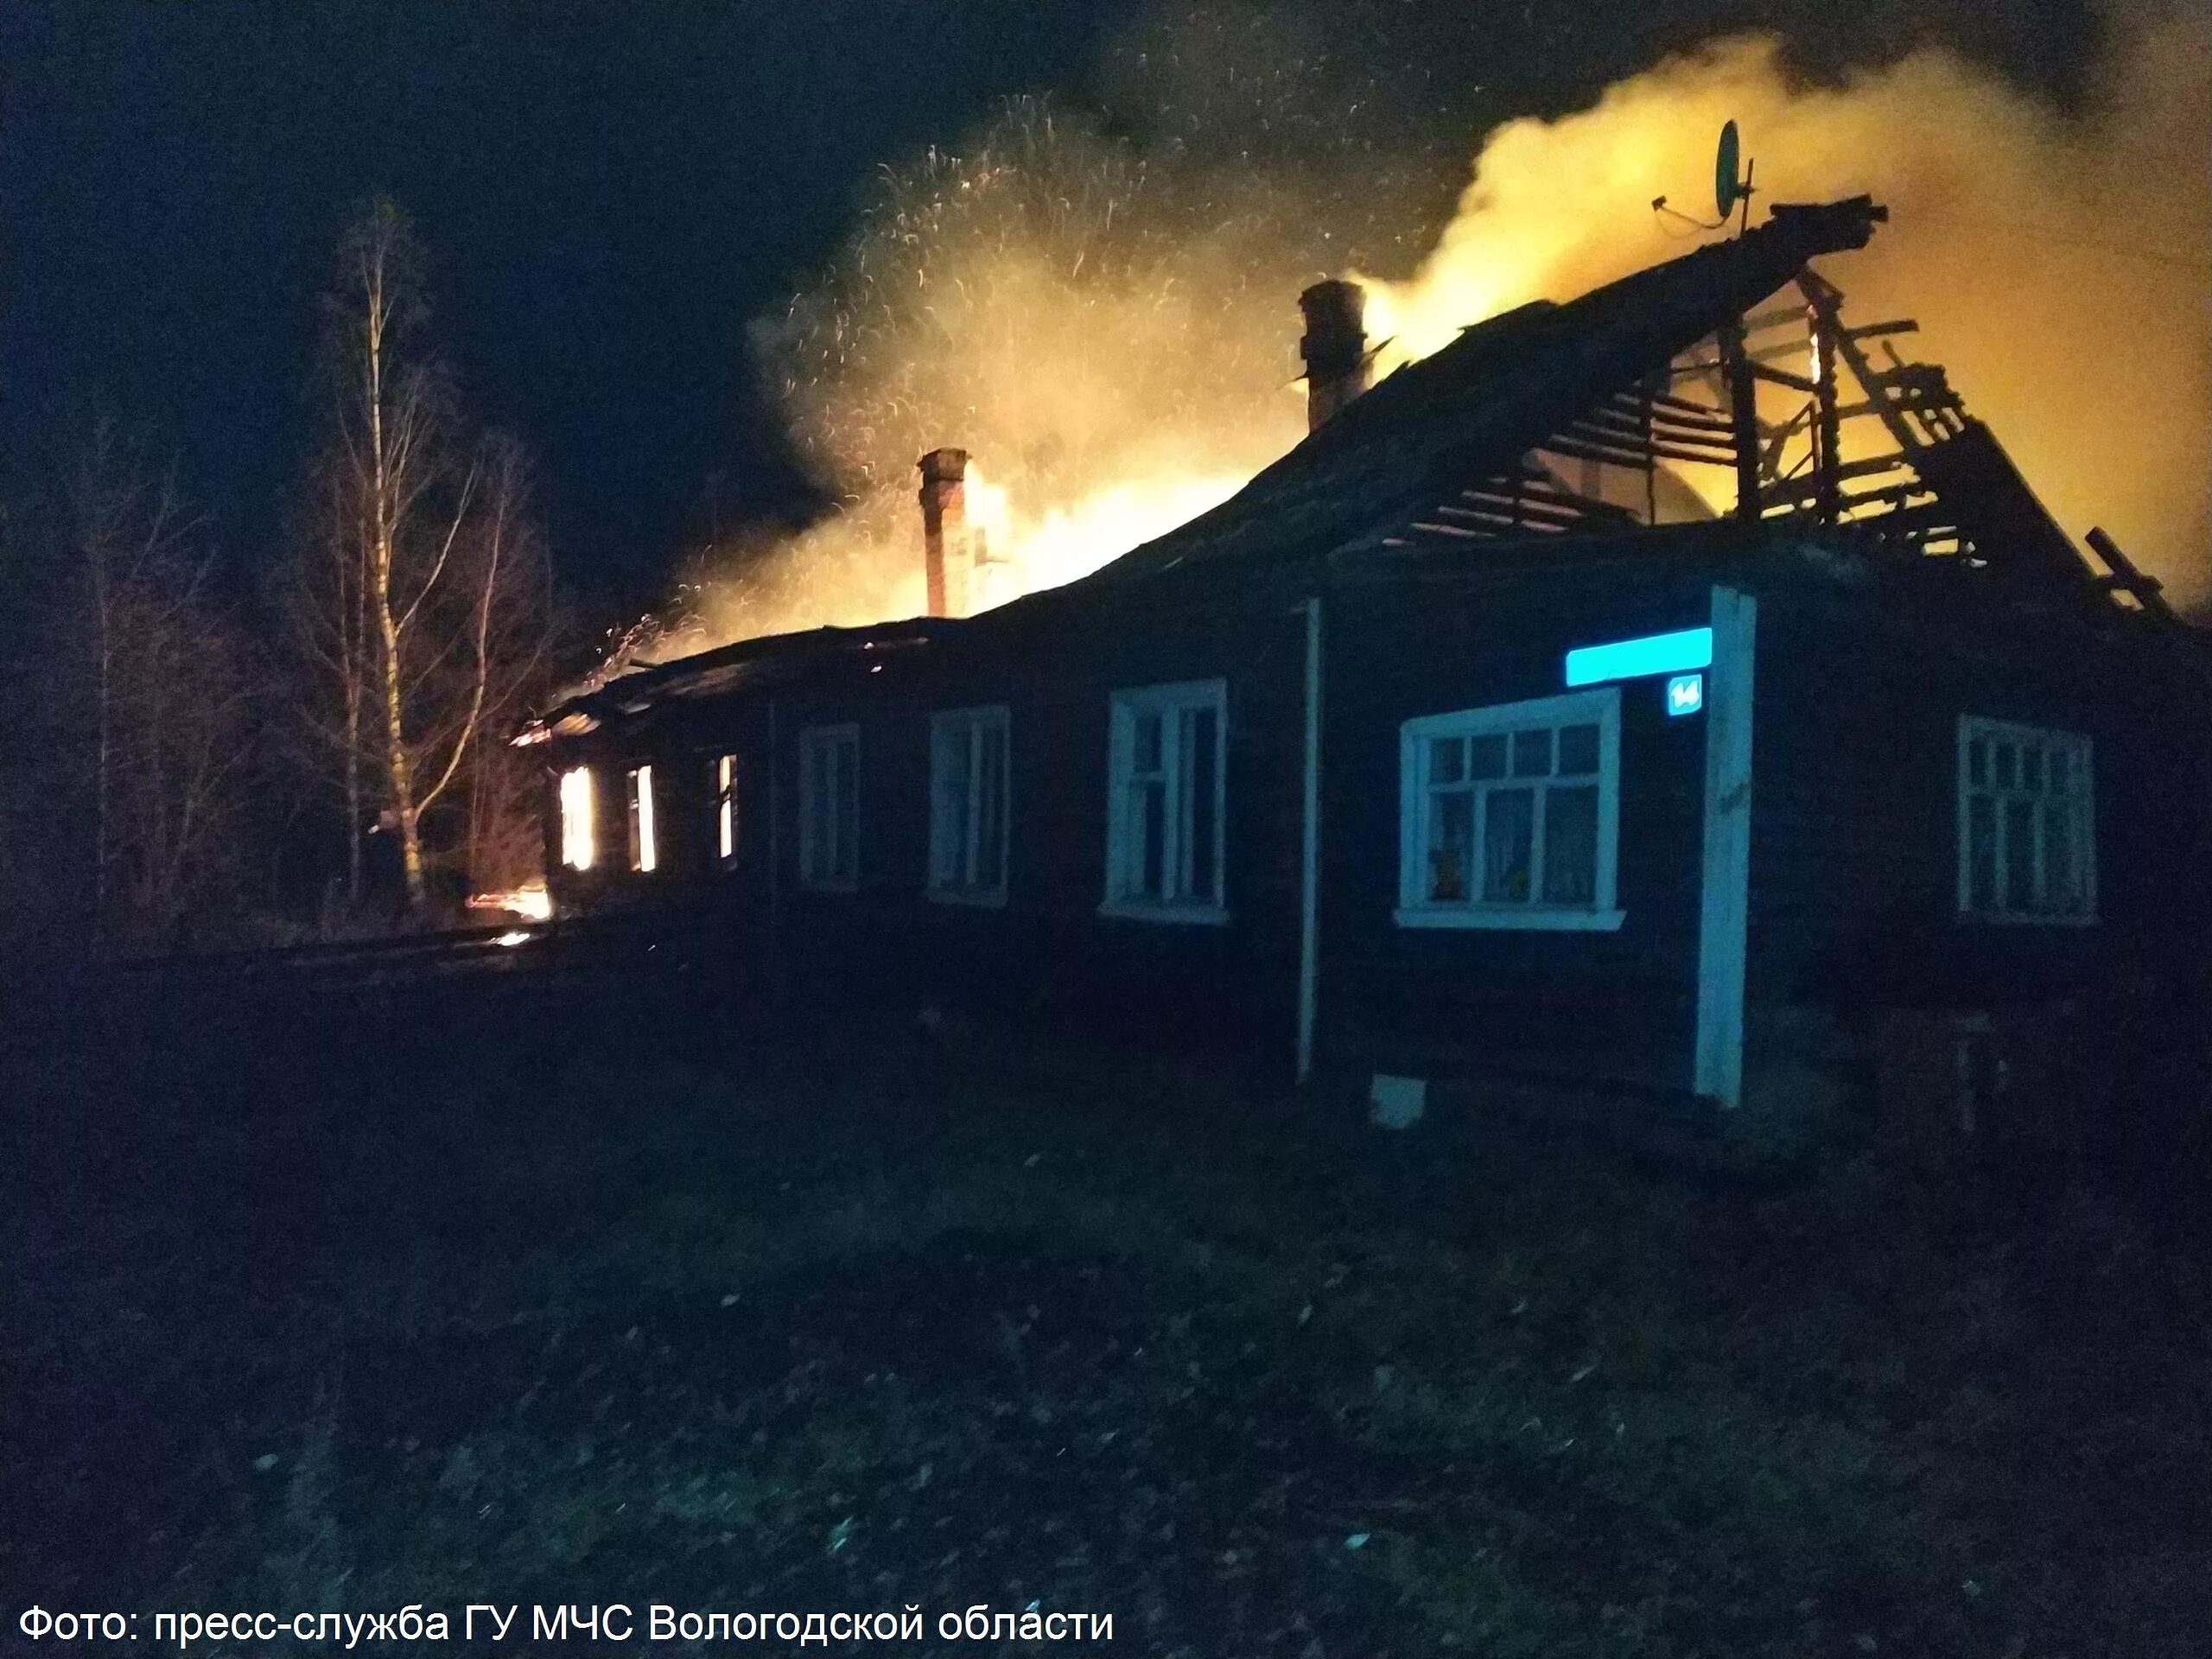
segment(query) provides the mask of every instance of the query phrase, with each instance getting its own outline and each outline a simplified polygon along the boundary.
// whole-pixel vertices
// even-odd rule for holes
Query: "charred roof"
[[[991,619],[1087,605],[1176,574],[1280,571],[1318,561],[1404,567],[1389,551],[1433,545],[1478,559],[1580,533],[1615,556],[1713,542],[1654,534],[1657,520],[1575,488],[1554,465],[1562,456],[1640,469],[1651,480],[1673,465],[1733,468],[1739,529],[1833,527],[1836,546],[1916,558],[1931,555],[2009,594],[2110,611],[2117,602],[2168,620],[2158,586],[2096,531],[2088,536],[2095,565],[2055,523],[1987,429],[1967,415],[1937,366],[1901,361],[1889,342],[1911,322],[1845,323],[1840,290],[1808,268],[1810,260],[1866,246],[1887,211],[1865,195],[1830,204],[1774,206],[1765,224],[1560,302],[1534,302],[1465,328],[1456,340],[1337,406],[1306,438],[1223,504],[1071,584],[1029,595],[976,619],[930,617],[749,639],[624,676],[550,710],[524,738],[575,732],[658,703],[791,682],[862,654],[955,639]],[[1845,421],[1859,421],[1887,442],[1847,462],[1839,435]],[[1803,405],[1785,417],[1764,415],[1753,394],[1763,385]],[[1810,344],[1815,368],[1809,378],[1773,365]],[[1799,329],[1785,349],[1758,350],[1760,328]],[[1758,312],[1794,283],[1799,302]],[[1848,406],[1837,390],[1847,372],[1858,384]]]

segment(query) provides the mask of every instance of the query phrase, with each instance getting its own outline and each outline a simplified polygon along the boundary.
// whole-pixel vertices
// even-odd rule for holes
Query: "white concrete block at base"
[[[1378,1073],[1373,1075],[1370,1089],[1370,1121],[1380,1128],[1404,1130],[1421,1120],[1426,1107],[1427,1079]]]

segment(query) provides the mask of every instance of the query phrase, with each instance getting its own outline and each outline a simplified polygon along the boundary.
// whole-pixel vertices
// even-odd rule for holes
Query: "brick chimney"
[[[965,450],[944,447],[924,454],[918,463],[922,477],[919,495],[923,520],[927,615],[941,617],[964,613],[968,601],[967,584],[969,550],[964,499],[964,475],[968,457]]]
[[[1354,282],[1333,279],[1317,283],[1304,291],[1299,299],[1306,329],[1300,346],[1306,372],[1309,430],[1317,429],[1368,388],[1370,370],[1364,331],[1364,290]]]

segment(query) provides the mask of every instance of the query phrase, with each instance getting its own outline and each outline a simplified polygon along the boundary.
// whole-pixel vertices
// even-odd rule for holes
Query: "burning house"
[[[743,642],[624,677],[550,710],[520,740],[543,747],[548,865],[563,912],[707,906],[773,980],[798,996],[958,1000],[1246,1046],[1290,1073],[1372,1077],[1385,1104],[1443,1078],[1569,1083],[1639,1110],[1785,1127],[1867,1063],[1883,1009],[1945,1008],[1973,1020],[2052,1007],[2161,959],[2188,915],[2202,788],[2196,647],[2151,581],[2099,533],[2077,549],[1936,368],[1898,356],[1910,323],[1847,321],[1841,290],[1809,262],[1864,246],[1885,213],[1864,199],[1773,209],[1764,224],[1570,300],[1512,309],[1372,385],[1359,289],[1326,282],[1303,296],[1310,434],[1230,499],[1081,580],[967,615],[978,551],[963,518],[963,454],[938,448],[918,463],[930,615]]]

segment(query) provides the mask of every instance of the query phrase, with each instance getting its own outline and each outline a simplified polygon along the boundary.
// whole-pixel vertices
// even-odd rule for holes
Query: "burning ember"
[[[1507,122],[1484,137],[1457,212],[1409,265],[1364,276],[1377,374],[1440,348],[1462,327],[1533,299],[1563,299],[1681,252],[1699,233],[1651,211],[1657,194],[1688,200],[1710,176],[1713,134],[1734,117],[1754,145],[1764,200],[1825,200],[1870,191],[1891,207],[1899,231],[1852,259],[1847,287],[1861,315],[1913,315],[1967,402],[1993,424],[2069,530],[2101,518],[2187,603],[2203,594],[2206,572],[2186,557],[2204,544],[2212,364],[2202,346],[2202,288],[2212,232],[2197,134],[2212,62],[2199,26],[2126,14],[2078,111],[2064,113],[1963,60],[1928,49],[1827,86],[1794,76],[1771,38],[1722,40],[1618,82],[1582,111]],[[925,601],[913,499],[916,457],[948,444],[969,452],[968,514],[979,542],[967,613],[1074,579],[1224,499],[1301,435],[1291,303],[1333,249],[1318,191],[1286,175],[1217,177],[1031,103],[1017,102],[970,146],[888,171],[845,251],[817,283],[754,329],[753,345],[799,447],[840,506],[798,537],[721,550],[702,601],[700,646],[779,631],[922,613]],[[588,866],[582,831],[567,861]],[[2132,326],[2110,326],[2120,299]]]
[[[472,894],[466,902],[469,910],[505,913],[534,922],[550,921],[554,915],[550,893],[543,882],[531,882],[509,892]],[[498,941],[502,944],[518,943],[531,935],[505,935]]]

